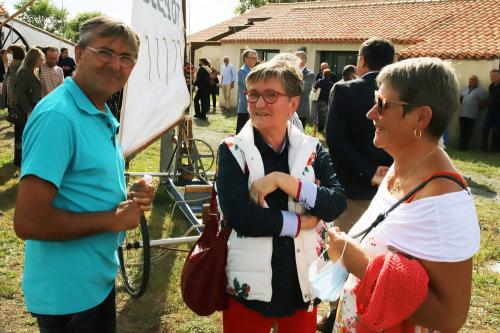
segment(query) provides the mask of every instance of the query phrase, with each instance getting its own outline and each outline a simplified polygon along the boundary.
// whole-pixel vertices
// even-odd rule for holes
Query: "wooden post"
[[[0,32],[2,28],[2,27],[17,16],[23,12],[30,6],[35,2],[35,0],[31,0],[20,8],[13,14],[6,19],[0,23]]]

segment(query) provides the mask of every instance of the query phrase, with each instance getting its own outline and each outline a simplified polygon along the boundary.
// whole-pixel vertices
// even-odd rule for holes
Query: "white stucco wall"
[[[203,57],[208,59],[213,64],[220,73],[220,70],[222,63],[221,48],[220,46],[206,46],[202,48],[195,51],[195,58],[193,62],[197,68],[199,59]]]
[[[14,20],[8,23],[22,35],[29,45],[31,47],[38,45],[43,46],[54,46],[60,49],[60,48],[64,47],[68,48],[69,56],[74,58],[74,44],[69,41],[63,39],[39,29],[21,21],[17,20]],[[6,49],[11,43],[13,37],[9,37],[6,44],[4,48]],[[22,44],[22,42],[18,40],[17,44]],[[4,28],[4,33],[6,30]]]

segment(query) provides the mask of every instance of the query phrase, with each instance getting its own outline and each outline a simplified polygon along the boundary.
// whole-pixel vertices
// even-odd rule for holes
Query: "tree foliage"
[[[262,6],[268,3],[282,3],[303,2],[307,2],[307,0],[239,0],[240,4],[238,6],[234,11],[238,14],[242,14],[246,12],[247,10],[251,10]],[[316,1],[314,0],[308,0],[311,1]]]
[[[80,13],[74,18],[70,20],[66,23],[65,32],[65,37],[70,40],[76,43],[78,41],[79,35],[79,31],[81,23],[91,18],[103,15],[101,12],[97,11],[94,11],[90,12],[86,12]]]
[[[37,0],[32,6],[28,7],[26,11],[19,15],[19,19],[46,31],[66,38],[74,42],[77,42],[79,35],[79,30],[81,23],[93,17],[103,15],[100,11],[95,11],[79,13],[76,17],[68,20],[68,13],[66,9],[62,9],[53,4],[50,0]],[[30,0],[21,0],[15,4],[15,8],[18,9],[24,5]]]
[[[53,34],[63,35],[65,22],[67,18],[68,14],[67,10],[57,7],[48,0],[40,0],[36,1],[22,13],[17,17],[21,20]],[[25,5],[30,0],[21,0],[15,4],[15,8],[18,9]]]

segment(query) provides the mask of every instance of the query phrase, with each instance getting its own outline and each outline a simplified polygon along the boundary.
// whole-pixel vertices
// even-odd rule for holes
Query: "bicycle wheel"
[[[179,152],[177,169],[185,179],[190,176],[191,180],[195,176],[201,180],[208,181],[208,178],[206,172],[211,169],[215,161],[215,153],[208,143],[200,139],[189,139],[182,142],[181,150]]]
[[[148,283],[150,267],[150,255],[149,236],[147,222],[143,214],[141,217],[140,225],[135,229],[127,231],[126,236],[122,244],[118,249],[118,253],[120,264],[120,272],[126,289],[128,293],[135,297],[140,297],[144,292]]]

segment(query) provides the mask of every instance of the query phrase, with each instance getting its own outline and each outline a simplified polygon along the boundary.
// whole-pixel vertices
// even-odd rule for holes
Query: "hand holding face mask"
[[[317,260],[309,267],[309,280],[314,296],[323,300],[334,302],[341,296],[344,284],[349,274],[342,263],[342,259],[347,243],[347,238],[346,238],[340,257],[334,263],[327,254],[328,248],[324,250]]]

